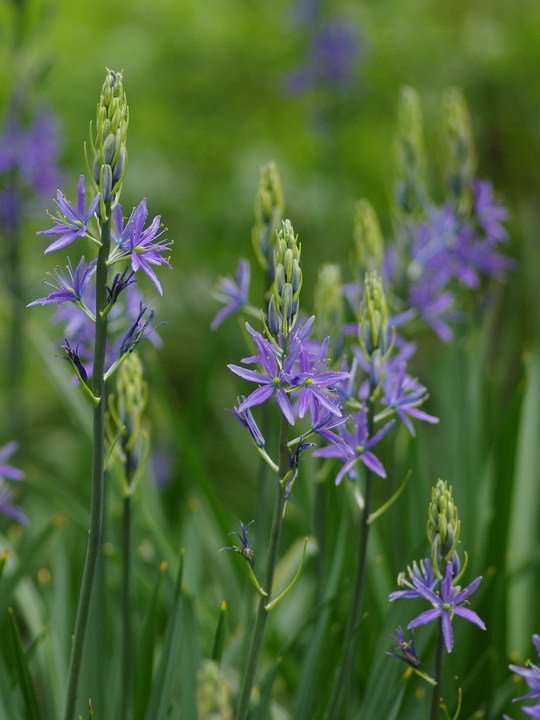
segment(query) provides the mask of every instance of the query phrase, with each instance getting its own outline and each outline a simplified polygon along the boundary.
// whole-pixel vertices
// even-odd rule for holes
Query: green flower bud
[[[366,199],[362,199],[355,204],[354,231],[353,235],[355,254],[355,274],[361,279],[365,272],[377,271],[381,272],[384,255],[384,242],[377,216],[370,202]]]
[[[439,479],[436,486],[432,490],[432,496],[428,511],[427,534],[432,547],[432,562],[436,575],[441,578],[444,574],[446,563],[452,560],[459,541],[460,523],[457,510],[452,495],[452,487]]]
[[[342,279],[340,265],[326,264],[319,269],[318,279],[314,293],[314,312],[316,319],[316,328],[319,339],[323,339],[329,335],[331,339],[331,347],[335,358],[341,354],[341,348],[335,346],[340,339],[340,330],[344,321],[344,313],[343,298],[341,293]]]
[[[360,307],[359,328],[359,341],[365,355],[369,358],[375,350],[380,349],[383,357],[388,348],[388,311],[382,279],[377,271],[365,274],[363,300]]]
[[[221,672],[218,663],[212,660],[203,660],[201,669],[197,672],[197,689],[196,694],[197,716],[198,720],[233,720],[232,701],[232,692]]]
[[[274,253],[274,279],[273,294],[275,298],[275,305],[277,312],[283,323],[283,333],[285,338],[295,324],[299,306],[299,296],[302,284],[302,273],[300,265],[301,246],[290,222],[287,220],[282,223],[282,228],[279,232]]]
[[[264,269],[273,269],[271,261],[276,234],[281,225],[285,205],[279,172],[274,162],[271,162],[261,168],[261,175],[258,190],[254,202],[255,224],[252,230],[252,241],[257,258]]]
[[[424,146],[423,125],[423,117],[419,95],[412,87],[403,87],[399,93],[397,128],[395,140],[395,151],[396,177],[394,195],[395,209],[399,217],[405,217],[416,216],[421,213],[427,197],[426,186],[426,158]]]
[[[101,212],[103,217],[105,213],[104,203],[110,200],[116,203],[121,187],[121,183],[125,169],[125,150],[128,122],[128,107],[122,83],[122,74],[109,70],[103,86],[97,109],[95,136],[91,138],[91,149],[93,154],[91,175],[94,181],[94,189],[102,194]],[[109,166],[110,171],[103,172],[103,166]],[[116,169],[120,160],[121,167]]]
[[[444,160],[443,167],[444,185],[449,195],[454,201],[456,206],[461,213],[466,214],[471,210],[473,199],[472,181],[476,167],[476,157],[470,117],[466,103],[462,93],[458,88],[450,88],[445,91],[442,102],[442,128]]]

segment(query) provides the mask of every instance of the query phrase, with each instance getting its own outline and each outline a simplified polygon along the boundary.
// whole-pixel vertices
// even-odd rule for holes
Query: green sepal
[[[226,631],[226,604],[224,600],[221,605],[213,646],[211,657],[212,660],[219,664],[221,663]]]
[[[20,687],[26,709],[26,713],[28,720],[42,720],[42,716],[35,692],[28,665],[28,661],[22,643],[12,607],[8,611],[10,622],[11,635],[15,654],[16,669]]]
[[[390,499],[385,503],[375,512],[370,514],[367,520],[367,524],[369,525],[384,514],[393,504],[399,497],[403,492],[412,474],[411,468],[407,473],[402,483],[398,489]]]
[[[287,595],[294,586],[300,576],[303,566],[305,558],[306,551],[308,539],[306,536],[304,544],[302,555],[299,567],[295,575],[285,590],[275,599],[265,606],[265,610],[269,612]]]

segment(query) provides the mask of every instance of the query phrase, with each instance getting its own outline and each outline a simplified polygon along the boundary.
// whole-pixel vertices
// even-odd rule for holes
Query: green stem
[[[122,545],[123,567],[122,604],[123,642],[122,671],[122,695],[121,720],[128,720],[131,716],[131,651],[131,535],[132,531],[131,518],[131,495],[126,494],[123,501],[123,532]]]
[[[429,720],[438,720],[439,715],[441,692],[442,672],[444,645],[444,641],[441,622],[438,629],[437,641],[435,659],[435,674],[434,679],[436,683],[433,689],[432,701],[430,711]]]
[[[366,469],[365,502],[360,521],[358,540],[358,558],[347,620],[342,645],[344,657],[338,668],[326,712],[324,716],[326,720],[335,720],[340,717],[340,710],[356,646],[358,636],[357,632],[361,615],[366,574],[368,544],[370,529],[369,519],[371,510],[371,501],[374,476],[372,470]],[[370,399],[367,410],[368,437],[372,437],[374,425],[374,403]]]
[[[268,597],[261,597],[259,603],[239,699],[236,720],[245,720],[248,716],[252,690],[264,635],[268,612],[265,607],[271,595],[282,527],[286,488],[284,483],[278,482],[276,492],[270,539],[263,587]],[[288,450],[287,445],[289,424],[282,415],[281,420],[279,447],[280,460],[279,465],[279,481],[284,478],[288,470]]]
[[[107,261],[110,243],[111,217],[110,202],[106,206],[107,221],[101,223],[101,247],[99,251],[96,273],[96,321],[92,389],[94,396],[101,398],[100,402],[94,407],[93,414],[92,496],[89,534],[78,607],[68,675],[64,720],[74,720],[76,713],[76,704],[80,674],[96,569],[100,551],[104,508],[104,449],[105,427],[104,419],[105,405],[105,384],[103,380],[107,334],[107,318],[102,318],[100,312],[105,308],[107,299]]]

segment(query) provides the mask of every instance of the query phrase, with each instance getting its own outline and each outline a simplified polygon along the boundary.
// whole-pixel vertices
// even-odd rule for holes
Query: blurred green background
[[[285,76],[304,64],[310,41],[309,28],[298,20],[298,5],[286,0],[129,0],[78,2],[59,1],[29,4],[38,20],[32,30],[34,54],[49,65],[36,96],[60,117],[66,194],[73,199],[78,175],[85,171],[82,144],[87,137],[106,67],[122,71],[130,108],[129,169],[121,198],[125,212],[146,196],[151,216],[160,214],[173,241],[172,270],[161,273],[165,296],[154,303],[164,345],[157,352],[149,343],[142,352],[148,371],[153,442],[162,484],[151,524],[140,507],[140,557],[150,564],[185,543],[188,587],[207,590],[212,611],[203,605],[201,626],[210,633],[220,600],[232,594],[227,577],[240,571],[226,554],[216,555],[229,531],[252,518],[256,455],[223,407],[231,407],[242,388],[225,366],[246,355],[242,335],[233,318],[212,334],[209,325],[219,305],[208,294],[217,275],[233,273],[239,256],[252,258],[250,234],[260,165],[274,158],[282,175],[287,211],[303,244],[304,306],[308,309],[319,264],[339,261],[346,276],[351,245],[353,203],[362,196],[372,200],[386,235],[391,237],[392,138],[399,87],[411,84],[422,96],[434,199],[438,199],[440,103],[444,88],[460,85],[469,105],[479,157],[478,177],[489,177],[511,211],[509,252],[519,263],[505,286],[491,282],[489,300],[477,307],[470,301],[470,322],[458,329],[455,343],[447,347],[427,331],[421,336],[413,370],[431,390],[430,411],[442,418],[439,426],[421,429],[416,446],[399,434],[396,467],[414,462],[419,483],[406,501],[408,517],[418,519],[417,527],[407,527],[408,543],[394,544],[388,584],[422,541],[429,488],[439,475],[453,484],[463,520],[464,544],[478,553],[475,570],[498,572],[504,561],[515,562],[527,586],[513,598],[502,581],[497,585],[493,632],[482,646],[504,680],[507,652],[527,653],[530,633],[540,630],[538,555],[540,388],[540,242],[540,4],[535,0],[376,0],[321,3],[323,17],[345,17],[358,37],[360,53],[352,82],[342,88],[323,86],[293,95],[285,91]],[[69,374],[53,357],[59,345],[46,308],[29,309],[24,405],[28,416],[24,452],[29,483],[22,497],[35,524],[59,509],[81,522],[63,532],[83,549],[87,500],[83,488],[89,465],[86,403],[75,393],[49,381],[49,366],[65,379]],[[49,227],[44,217],[30,224],[23,244],[28,302],[41,294],[40,281],[52,264],[34,230]],[[3,67],[0,96],[5,101],[19,76],[10,63],[8,48],[12,7],[1,3]],[[309,482],[301,489],[286,531],[285,548],[301,533],[310,533]],[[298,615],[292,610],[270,643],[276,651]],[[514,615],[513,602],[521,620],[508,631],[500,621]],[[3,439],[10,440],[10,407],[2,423]],[[230,628],[235,628],[241,613],[238,607],[231,612]],[[308,578],[301,596],[308,607],[310,587]],[[260,296],[260,283],[255,279],[252,300]],[[155,525],[145,546],[146,523]],[[141,283],[152,297],[152,286],[144,278]]]

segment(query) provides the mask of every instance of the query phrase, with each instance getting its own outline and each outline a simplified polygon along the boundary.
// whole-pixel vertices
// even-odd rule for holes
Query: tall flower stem
[[[356,646],[365,586],[368,547],[370,527],[368,521],[371,510],[371,503],[374,474],[371,470],[366,469],[365,502],[360,521],[358,540],[358,558],[342,647],[344,656],[336,674],[325,716],[325,720],[335,720],[340,717],[340,710]],[[374,421],[374,402],[369,399],[367,410],[368,437],[373,437]],[[374,391],[374,387],[370,387],[370,395]]]
[[[132,524],[131,519],[131,494],[125,494],[123,501],[122,553],[123,565],[122,596],[123,649],[122,654],[122,693],[121,720],[128,720],[131,716],[131,694],[132,690],[131,675],[131,555]],[[128,455],[125,469],[129,472],[130,464]]]
[[[444,642],[441,622],[438,629],[437,641],[435,659],[435,675],[434,679],[437,683],[433,688],[432,700],[429,720],[438,720],[439,715],[441,691]]]
[[[101,246],[99,250],[96,272],[96,316],[92,392],[100,401],[93,409],[93,443],[91,505],[90,524],[86,557],[84,567],[68,675],[66,702],[64,720],[73,720],[76,715],[76,702],[94,582],[101,544],[104,507],[104,451],[105,429],[104,417],[105,407],[105,393],[104,370],[107,335],[107,317],[102,317],[101,313],[107,305],[107,261],[109,253],[111,234],[111,209],[109,201],[105,206],[107,220],[101,223]]]
[[[284,512],[286,488],[284,483],[278,482],[276,490],[274,509],[263,587],[268,597],[261,597],[259,603],[239,699],[236,720],[246,720],[248,715],[252,690],[263,640],[268,613],[265,607],[269,601],[271,595],[278,552]],[[288,431],[289,423],[282,415],[281,420],[279,444],[279,481],[284,478],[288,470]]]

